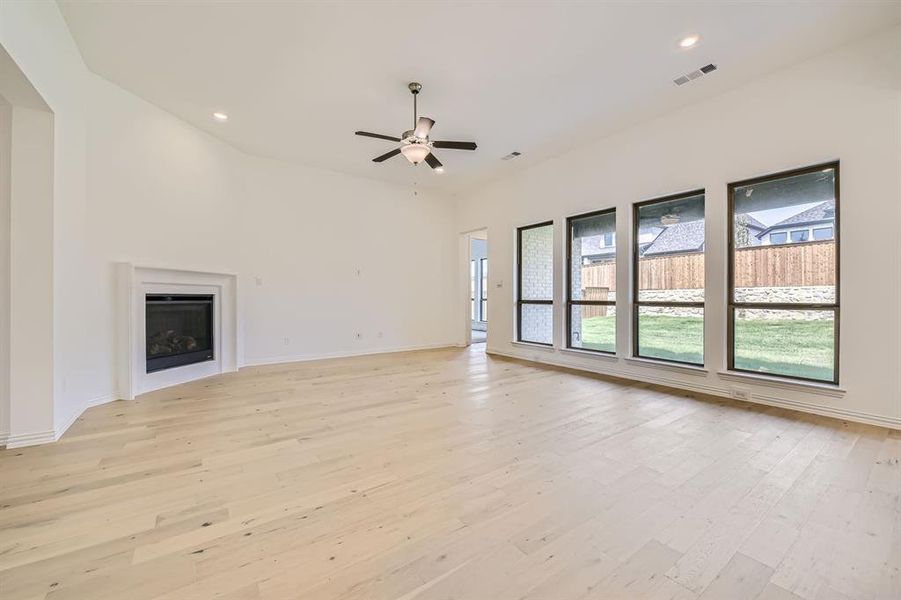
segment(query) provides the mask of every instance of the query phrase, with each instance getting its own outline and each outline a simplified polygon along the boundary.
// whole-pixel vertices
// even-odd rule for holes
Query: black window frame
[[[567,336],[565,348],[611,356],[616,356],[616,339],[614,339],[614,352],[589,348],[577,347],[572,345],[572,306],[611,306],[616,307],[616,300],[598,301],[572,300],[572,245],[573,221],[610,214],[614,214],[614,223],[616,223],[616,207],[604,209],[567,217],[566,224],[566,241],[567,245],[566,256],[566,328]],[[614,250],[614,262],[618,259]]]
[[[517,228],[516,247],[516,259],[517,263],[516,268],[516,341],[522,343],[534,344],[549,347],[554,347],[553,342],[549,343],[527,340],[522,339],[522,308],[524,304],[535,305],[549,305],[553,308],[554,301],[553,297],[549,300],[524,300],[522,297],[522,235],[523,231],[549,226],[553,227],[555,221],[551,220],[520,227]],[[554,340],[553,325],[550,339]],[[552,269],[552,283],[554,274]]]
[[[706,247],[706,189],[701,188],[694,190],[665,196],[639,202],[633,203],[632,222],[632,301],[631,305],[632,313],[632,357],[660,362],[704,368],[707,360],[706,343]],[[640,240],[639,235],[640,227],[639,210],[646,206],[699,196],[703,196],[704,206],[704,214],[705,236],[701,251],[704,256],[705,274],[705,301],[693,302],[639,301],[640,268]],[[702,309],[702,351],[703,359],[702,363],[648,356],[642,356],[639,351],[640,345],[639,311],[640,307],[665,307],[698,308]]]
[[[727,367],[729,371],[794,381],[803,381],[835,386],[839,385],[840,357],[840,308],[841,256],[840,233],[840,161],[837,160],[801,168],[788,170],[729,183],[727,187],[727,307]],[[834,187],[835,215],[833,225],[833,237],[828,240],[805,242],[816,243],[835,242],[835,298],[833,303],[783,303],[735,302],[734,192],[735,188],[821,171],[825,169],[834,169]],[[820,379],[741,369],[735,367],[735,310],[745,309],[796,310],[831,310],[833,314],[833,381]]]

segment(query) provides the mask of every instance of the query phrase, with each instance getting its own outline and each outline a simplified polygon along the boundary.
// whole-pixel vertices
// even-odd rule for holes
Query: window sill
[[[510,343],[515,346],[525,347],[535,349],[543,350],[549,352],[555,352],[554,346],[531,342],[518,341],[514,340]]]
[[[840,398],[846,394],[846,390],[835,385],[829,384],[787,379],[758,374],[729,371],[720,371],[717,373],[722,379],[783,389],[801,391]]]
[[[618,362],[618,355],[589,351],[573,348],[560,348],[561,353],[569,354],[586,357],[594,359],[598,359],[610,362]]]
[[[698,376],[705,376],[709,373],[708,369],[703,367],[657,360],[637,357],[626,357],[625,362],[639,366],[645,366],[667,370],[679,373],[688,374]]]

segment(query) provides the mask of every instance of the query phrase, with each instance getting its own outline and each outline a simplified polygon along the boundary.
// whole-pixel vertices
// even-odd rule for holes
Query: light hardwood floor
[[[468,350],[453,349],[253,368],[88,410],[58,444],[0,452],[0,596],[3,600],[260,599],[500,599],[513,598],[826,599],[901,598],[901,435],[897,432],[771,408],[710,399],[485,356],[479,345]]]

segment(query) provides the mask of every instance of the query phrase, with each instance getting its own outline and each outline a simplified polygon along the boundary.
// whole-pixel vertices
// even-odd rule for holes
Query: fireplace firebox
[[[146,326],[145,330],[146,348],[146,373],[197,363],[214,360],[214,332],[213,309],[214,297],[210,295],[178,295],[146,294]]]

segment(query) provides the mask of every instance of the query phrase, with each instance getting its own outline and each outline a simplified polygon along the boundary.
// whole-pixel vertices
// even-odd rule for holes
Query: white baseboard
[[[6,446],[7,449],[19,448],[29,446],[37,445],[57,441],[56,432],[53,430],[47,430],[45,431],[35,432],[20,434],[12,434],[8,436]]]
[[[728,389],[700,381],[670,378],[663,375],[629,372],[610,367],[608,363],[598,364],[596,368],[589,368],[583,365],[573,364],[542,355],[540,357],[523,355],[487,347],[486,353],[521,360],[621,378],[634,381],[656,384],[688,391],[693,391],[731,400],[735,400]],[[865,424],[901,430],[901,418],[878,415],[847,409],[833,407],[795,400],[766,394],[752,393],[748,402],[783,408]]]
[[[0,446],[4,445],[10,449],[36,445],[58,441],[82,414],[89,408],[110,402],[116,399],[115,395],[111,393],[85,400],[78,409],[74,411],[59,425],[52,430],[4,436],[0,435]]]
[[[245,360],[241,367],[261,366],[297,362],[305,362],[338,358],[345,358],[404,352],[445,348],[460,347],[454,341],[435,344],[395,347],[357,351],[346,351],[327,353],[267,357]]]

